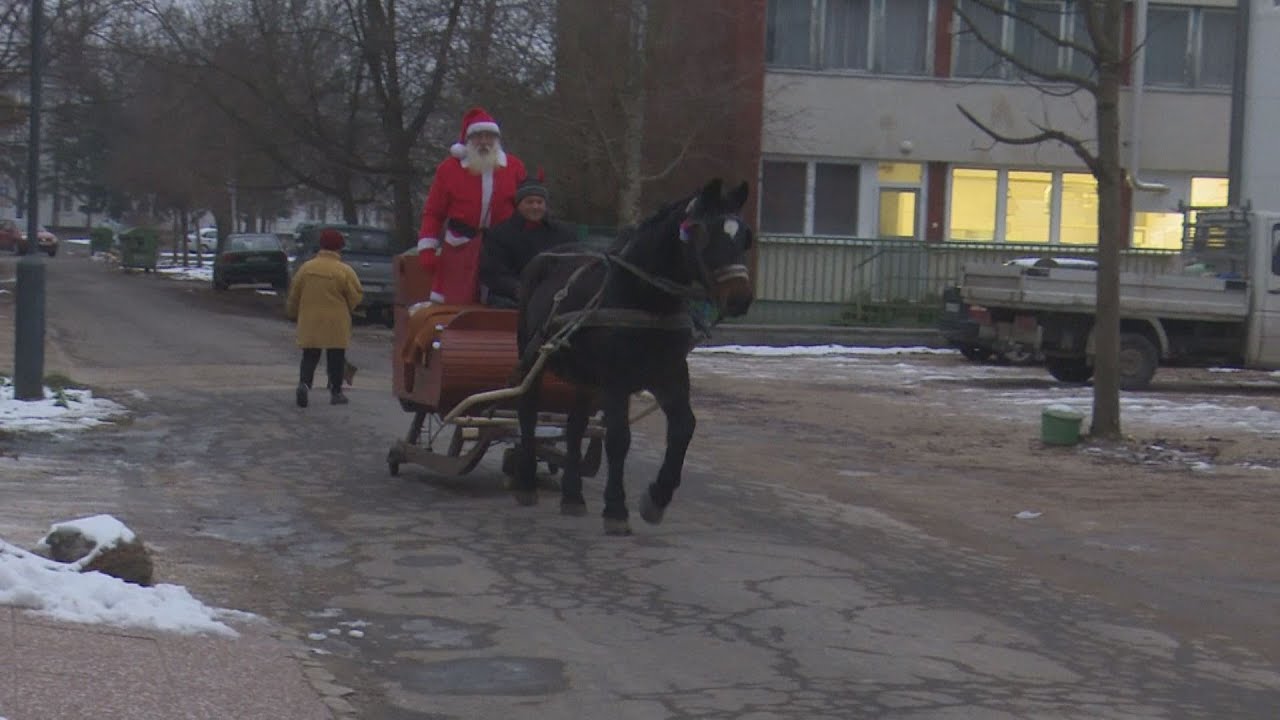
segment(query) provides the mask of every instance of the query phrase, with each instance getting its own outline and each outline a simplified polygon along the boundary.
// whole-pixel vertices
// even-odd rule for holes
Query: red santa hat
[[[474,107],[466,112],[463,118],[461,136],[459,142],[452,145],[449,152],[455,157],[461,159],[466,156],[466,143],[470,135],[479,132],[490,132],[500,135],[500,130],[499,126],[490,114],[482,108]]]

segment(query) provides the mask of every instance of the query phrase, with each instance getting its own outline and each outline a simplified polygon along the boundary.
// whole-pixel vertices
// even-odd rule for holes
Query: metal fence
[[[1096,246],[954,242],[928,243],[912,240],[822,238],[803,236],[761,236],[758,251],[756,300],[744,323],[825,324],[845,322],[853,309],[860,316],[864,308],[878,306],[908,307],[915,305],[934,310],[945,286],[958,283],[964,263],[998,263],[1021,257],[1059,257],[1096,258]],[[1121,255],[1121,271],[1148,275],[1178,270],[1178,252],[1162,250],[1124,250]]]

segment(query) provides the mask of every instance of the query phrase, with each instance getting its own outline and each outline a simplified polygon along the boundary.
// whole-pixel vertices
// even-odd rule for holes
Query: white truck
[[[1280,213],[1240,208],[1196,211],[1195,222],[1186,224],[1182,273],[1151,275],[1120,273],[1120,386],[1128,391],[1146,388],[1161,363],[1270,369],[1280,368]],[[1083,383],[1092,376],[1094,314],[1096,310],[1096,270],[1070,268],[982,264],[965,264],[960,289],[965,302],[987,308],[985,333],[996,335],[998,344],[1034,347],[1044,356],[1047,370],[1060,382]]]

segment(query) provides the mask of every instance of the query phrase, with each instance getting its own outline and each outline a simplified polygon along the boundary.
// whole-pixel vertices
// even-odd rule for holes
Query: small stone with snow
[[[134,532],[117,519],[109,515],[97,515],[52,525],[35,551],[58,562],[70,564],[80,572],[100,572],[138,585],[149,586],[153,583],[154,566],[149,551]]]

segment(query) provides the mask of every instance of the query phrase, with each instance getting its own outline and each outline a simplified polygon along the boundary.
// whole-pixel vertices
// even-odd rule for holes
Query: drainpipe
[[[1243,149],[1245,130],[1245,106],[1248,63],[1251,0],[1238,0],[1237,7],[1236,40],[1232,87],[1228,171],[1228,205],[1233,207],[1241,204],[1243,187]]]
[[[1142,113],[1142,100],[1145,83],[1145,51],[1147,31],[1148,0],[1136,0],[1134,8],[1134,36],[1137,47],[1133,60],[1131,76],[1132,82],[1131,101],[1129,182],[1135,190],[1150,192],[1168,192],[1170,188],[1162,183],[1144,181],[1139,177],[1140,160],[1140,124]]]

